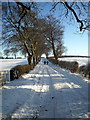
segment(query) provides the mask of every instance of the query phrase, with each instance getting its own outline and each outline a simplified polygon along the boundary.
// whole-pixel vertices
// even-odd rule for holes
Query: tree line
[[[57,61],[58,57],[62,56],[62,54],[67,50],[65,47],[62,38],[63,40],[64,29],[63,25],[60,22],[61,19],[62,22],[64,18],[64,20],[69,20],[70,18],[70,22],[75,21],[78,23],[79,23],[79,30],[82,31],[89,30],[90,24],[90,16],[88,12],[89,12],[90,8],[90,2],[66,2],[60,1],[62,2],[53,2],[51,11],[55,11],[57,8],[58,5],[59,7],[59,9],[60,20],[58,20],[52,15],[50,13],[49,15],[45,17],[41,17],[40,15],[40,11],[39,10],[36,2],[24,3],[26,2],[19,2],[9,3],[11,2],[3,3],[2,6],[2,11],[3,35],[3,40],[4,52],[7,57],[11,52],[16,58],[16,53],[19,52],[23,55],[29,54],[28,55],[28,60],[29,64],[30,64],[32,60],[34,64],[36,63],[43,53],[45,53],[47,56],[52,52],[56,61]]]
[[[59,55],[60,57],[65,51],[65,47],[62,40],[64,32],[64,27],[61,25],[59,20],[58,20],[50,14],[49,15],[45,17],[41,17],[39,12],[38,9],[37,4],[32,2],[28,3],[20,3],[18,4],[17,2],[13,3],[8,2],[10,3],[3,3],[2,8],[2,17],[3,39],[4,52],[8,57],[9,53],[11,53],[16,57],[16,53],[19,52],[20,52],[24,55],[28,54],[28,62],[30,65],[33,61],[34,66],[40,58],[43,53],[45,53],[47,56],[52,52],[54,56],[56,61],[57,61]]]

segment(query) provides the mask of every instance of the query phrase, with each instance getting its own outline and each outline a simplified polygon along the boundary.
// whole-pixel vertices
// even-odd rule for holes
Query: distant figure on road
[[[44,61],[44,66],[46,63],[46,61]]]
[[[47,60],[47,64],[48,66],[48,62]]]

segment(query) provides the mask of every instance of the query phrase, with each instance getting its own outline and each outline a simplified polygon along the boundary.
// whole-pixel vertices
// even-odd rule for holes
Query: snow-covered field
[[[77,61],[79,64],[79,66],[85,65],[89,62],[87,61],[90,61],[90,58],[81,58],[77,57],[79,58],[75,57],[67,57],[63,58],[59,58],[58,60],[67,61]]]
[[[17,65],[28,64],[28,63],[27,59],[0,59],[0,72],[3,71],[9,70],[13,67]]]
[[[0,59],[0,70],[1,74],[3,77],[3,79],[7,79],[8,82],[10,79],[10,74],[9,76],[10,72],[10,69],[17,65],[28,64],[28,63],[27,59]],[[79,58],[75,57],[71,58],[73,57],[69,58],[71,57],[67,57],[65,58],[59,58],[59,60],[66,61],[77,61],[79,64],[79,66],[84,65],[86,65],[89,59],[87,58]],[[41,60],[44,61],[44,58]]]
[[[28,63],[27,59],[0,59],[0,71],[10,70],[11,68],[17,65],[28,64]],[[77,61],[79,64],[79,66],[84,65],[86,65],[87,64],[89,59],[87,58],[80,58],[72,57],[74,58],[70,57],[72,58],[67,57],[65,58],[59,58],[59,60],[66,61]]]
[[[81,77],[77,75],[69,73],[69,72],[62,69],[58,66],[49,63],[49,65],[45,65],[44,66],[43,61],[47,59],[42,58],[40,62],[35,68],[34,70],[18,79],[6,84],[2,87],[2,109],[3,117],[14,118],[60,118],[88,118],[88,85],[86,81]]]

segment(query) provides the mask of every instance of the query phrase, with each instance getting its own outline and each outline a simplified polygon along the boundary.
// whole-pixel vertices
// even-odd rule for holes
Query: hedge
[[[83,65],[81,67],[80,65],[78,72],[83,75],[85,70],[85,67],[87,66]]]
[[[73,62],[63,61],[59,61],[58,63],[61,68],[64,68],[71,71],[73,73],[77,72],[78,70],[78,62],[74,61]]]
[[[27,73],[34,68],[33,64],[31,65],[25,64],[27,65],[18,65],[11,69],[10,72],[10,79],[11,81],[15,79],[17,79],[22,75],[25,73]]]
[[[89,63],[86,65],[80,66],[79,69],[79,73],[83,75],[84,77],[88,77],[90,80],[90,63]]]
[[[69,70],[73,73],[77,72],[78,70],[78,62],[74,61],[75,62],[62,61],[58,61],[58,65],[62,68]],[[57,64],[55,60],[56,59],[53,59],[49,58],[49,61],[53,62],[51,63]]]

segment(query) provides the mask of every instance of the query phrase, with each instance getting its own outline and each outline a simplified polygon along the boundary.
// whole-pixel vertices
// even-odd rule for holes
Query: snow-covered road
[[[38,65],[36,66],[34,70],[27,74],[22,76],[22,77],[17,80],[12,81],[12,82],[7,84],[3,86],[2,95],[2,105],[3,117],[18,118],[87,118],[88,116],[88,85],[84,79],[78,75],[72,74],[64,70],[63,70],[58,66],[49,63],[49,65],[44,65],[43,62],[46,59],[42,59]]]

